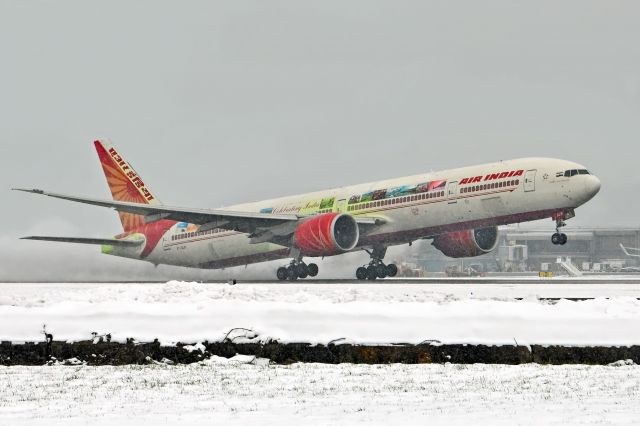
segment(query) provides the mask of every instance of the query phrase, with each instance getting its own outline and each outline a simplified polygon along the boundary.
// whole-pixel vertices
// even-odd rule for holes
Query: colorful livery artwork
[[[360,195],[354,195],[349,198],[348,204],[354,204],[380,200],[404,196],[433,191],[439,191],[444,189],[446,185],[447,180],[436,180],[434,181],[426,182],[415,185],[407,185],[385,189],[371,191]]]

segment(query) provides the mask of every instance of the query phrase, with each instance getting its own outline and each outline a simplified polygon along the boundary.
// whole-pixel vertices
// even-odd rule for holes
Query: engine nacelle
[[[301,250],[301,254],[308,256],[328,256],[337,254],[351,250],[357,245],[359,238],[359,228],[354,218],[350,215],[337,213],[326,213],[309,219],[300,224],[294,232],[294,245]]]
[[[497,245],[498,233],[497,227],[474,229],[452,232],[436,236],[433,241],[432,245],[449,257],[456,258],[479,256],[493,251]]]

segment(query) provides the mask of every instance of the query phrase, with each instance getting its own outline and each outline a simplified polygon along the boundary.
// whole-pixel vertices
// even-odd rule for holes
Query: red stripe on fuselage
[[[141,254],[142,259],[150,255],[164,235],[170,228],[178,222],[167,220],[161,220],[152,223],[139,226],[128,232],[116,236],[116,239],[121,239],[133,234],[139,233],[144,235],[146,241],[145,246]]]

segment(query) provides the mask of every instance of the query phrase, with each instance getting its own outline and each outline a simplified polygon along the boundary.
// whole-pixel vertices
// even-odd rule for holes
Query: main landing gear
[[[386,247],[384,248],[375,248],[371,251],[366,251],[371,255],[371,260],[368,266],[357,267],[356,274],[357,279],[362,280],[374,280],[378,278],[395,277],[399,268],[394,264],[385,265],[382,260],[386,253]]]
[[[319,269],[316,263],[305,264],[301,259],[293,259],[288,267],[281,267],[277,269],[277,278],[282,281],[286,280],[290,280],[303,279],[309,277],[314,277],[318,275]]]
[[[567,243],[568,239],[566,234],[560,232],[560,228],[567,226],[564,220],[574,216],[571,216],[567,213],[563,212],[559,212],[554,215],[553,218],[556,222],[556,233],[552,234],[551,240],[552,244],[557,245],[564,245]]]

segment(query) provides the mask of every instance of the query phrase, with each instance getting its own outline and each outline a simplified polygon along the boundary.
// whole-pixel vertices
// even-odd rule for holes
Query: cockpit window
[[[566,170],[564,173],[564,177],[571,177],[579,174],[583,175],[586,175],[591,174],[585,169],[581,169],[579,170],[574,169],[570,170]]]

